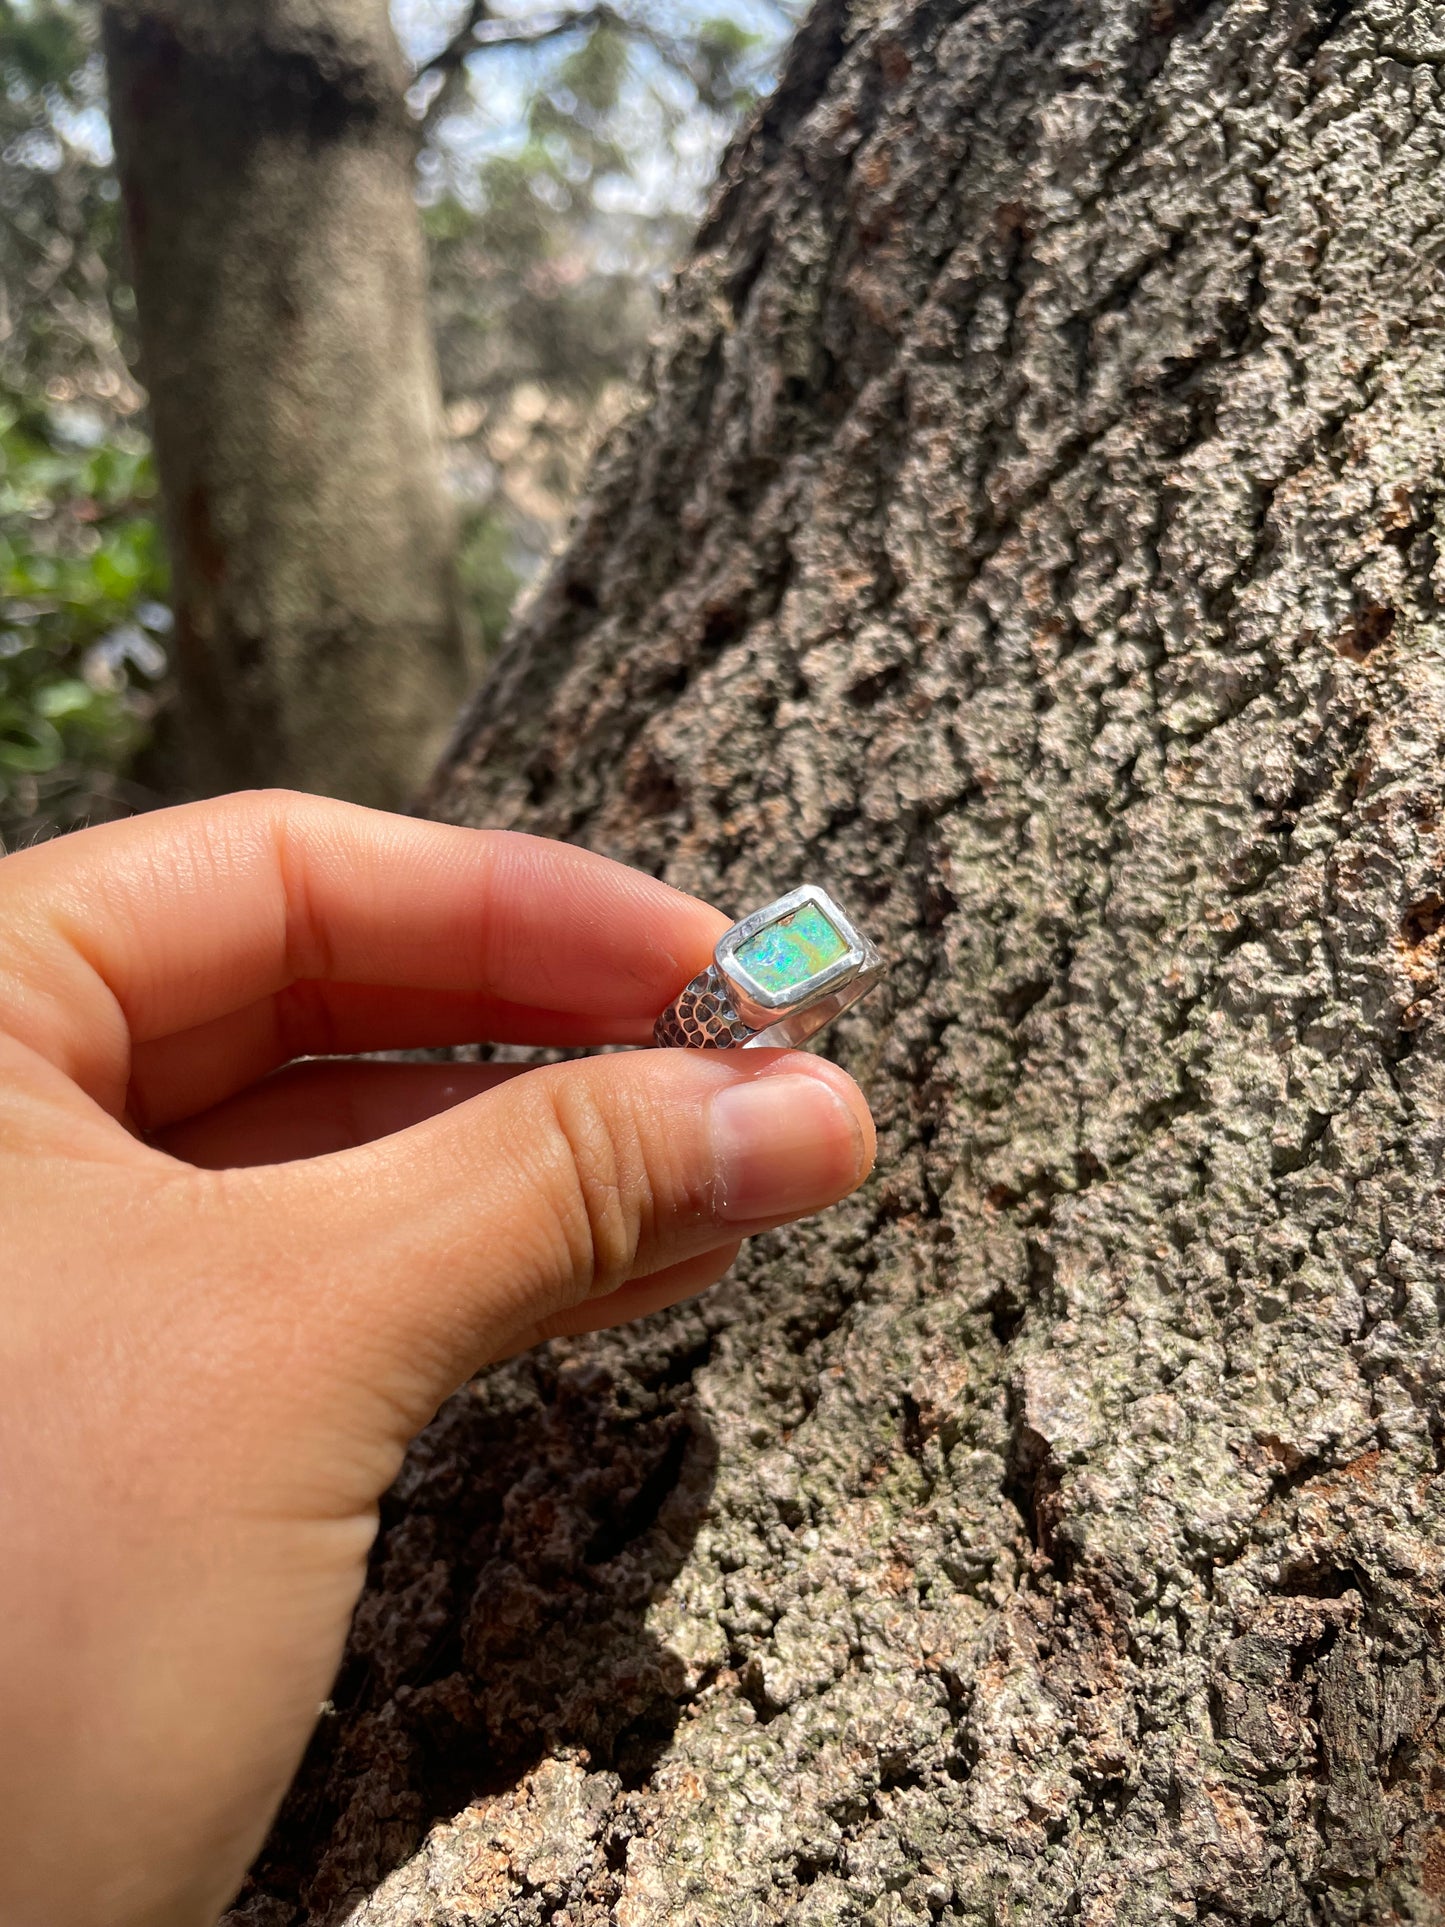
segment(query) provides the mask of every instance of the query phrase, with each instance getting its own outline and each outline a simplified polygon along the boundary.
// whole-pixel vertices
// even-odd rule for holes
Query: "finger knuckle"
[[[565,1242],[572,1271],[584,1295],[599,1295],[626,1281],[637,1255],[645,1216],[646,1173],[635,1126],[626,1111],[606,1108],[585,1081],[556,1081],[547,1094],[557,1146],[551,1200],[558,1231]]]

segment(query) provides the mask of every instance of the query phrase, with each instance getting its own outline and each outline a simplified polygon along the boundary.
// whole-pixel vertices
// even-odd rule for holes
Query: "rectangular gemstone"
[[[848,944],[822,911],[813,904],[808,904],[760,930],[742,944],[733,955],[736,963],[761,990],[771,995],[797,990],[848,953]]]

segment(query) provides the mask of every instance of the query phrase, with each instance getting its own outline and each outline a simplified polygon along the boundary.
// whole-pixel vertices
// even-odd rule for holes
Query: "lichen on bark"
[[[741,913],[805,877],[824,882],[892,955],[892,974],[831,1041],[873,1098],[882,1150],[867,1190],[818,1223],[758,1240],[726,1286],[637,1330],[563,1345],[487,1377],[440,1415],[391,1500],[346,1673],[292,1805],[232,1922],[633,1927],[848,1923],[1432,1923],[1445,1916],[1440,1383],[1445,580],[1437,536],[1445,391],[1445,36],[1428,8],[1225,0],[822,0],[775,98],[733,153],[661,334],[641,412],[609,452],[572,543],[477,703],[428,799],[438,815],[580,839]]]

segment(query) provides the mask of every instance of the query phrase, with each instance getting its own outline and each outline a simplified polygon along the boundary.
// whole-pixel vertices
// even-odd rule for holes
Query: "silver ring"
[[[745,917],[726,932],[716,945],[713,963],[690,982],[661,1013],[654,1026],[654,1043],[665,1048],[792,1048],[804,1042],[875,986],[885,967],[881,953],[855,927],[826,891],[806,884]]]

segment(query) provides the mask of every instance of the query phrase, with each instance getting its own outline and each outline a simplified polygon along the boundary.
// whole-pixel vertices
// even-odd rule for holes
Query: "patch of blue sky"
[[[653,47],[636,40],[614,123],[617,137],[629,155],[630,170],[593,183],[595,206],[619,222],[614,241],[599,236],[596,266],[604,272],[637,268],[625,231],[629,220],[651,221],[667,217],[696,218],[731,129],[727,118],[704,107],[685,77]],[[448,190],[466,202],[478,196],[478,172],[489,158],[522,152],[527,142],[527,104],[581,42],[585,28],[527,45],[479,44],[467,62],[470,85],[466,96],[436,130],[437,161],[420,182],[424,200]],[[758,40],[751,64],[760,90],[770,85],[777,62],[802,11],[802,0],[668,0],[667,6],[636,4],[625,11],[664,39],[681,39],[710,19],[722,16]],[[467,0],[392,0],[393,22],[406,55],[418,69],[445,47],[467,16]],[[540,32],[568,11],[524,0],[494,6],[496,39],[518,29]],[[423,108],[431,92],[424,80],[413,91],[414,105]]]

